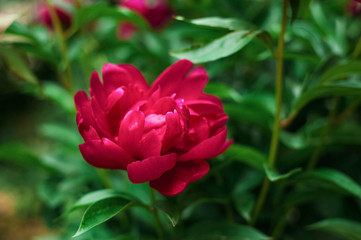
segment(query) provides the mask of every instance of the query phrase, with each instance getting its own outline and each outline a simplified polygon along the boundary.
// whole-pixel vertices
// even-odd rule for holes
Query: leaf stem
[[[284,39],[287,21],[287,14],[288,0],[284,0],[282,10],[281,31],[278,40],[278,46],[276,56],[276,90],[275,88],[276,96],[276,112],[275,117],[272,134],[270,151],[268,161],[268,163],[271,168],[274,167],[276,159],[278,147],[278,143],[280,128],[280,121],[282,98],[282,89],[283,67]],[[269,189],[270,183],[269,179],[266,177],[264,181],[262,186],[261,191],[251,217],[250,224],[252,226],[256,223],[258,216],[261,211]]]
[[[158,235],[158,239],[161,240],[165,239],[163,237],[163,235],[162,226],[157,209],[154,205],[155,205],[155,193],[154,189],[150,187],[150,195],[152,206],[151,210],[155,218],[156,222],[156,230]]]
[[[52,23],[56,33],[60,41],[60,47],[61,55],[64,66],[65,77],[63,76],[62,75],[63,80],[63,84],[66,89],[71,93],[73,92],[73,86],[72,77],[69,60],[67,52],[67,48],[65,35],[59,18],[57,14],[56,13],[54,6],[50,0],[45,0],[46,3],[50,13]]]

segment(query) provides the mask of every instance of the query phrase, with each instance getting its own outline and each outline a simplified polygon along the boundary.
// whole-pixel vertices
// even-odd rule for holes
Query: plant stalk
[[[64,68],[65,78],[63,75],[63,83],[64,87],[69,91],[67,92],[73,93],[73,86],[72,77],[68,55],[68,53],[65,35],[59,18],[57,14],[56,13],[54,6],[50,0],[45,0],[45,1],[50,12],[50,14],[53,26],[55,30],[55,32],[58,37],[59,38],[61,55],[64,66]]]
[[[154,189],[150,187],[150,194],[152,206],[151,210],[155,218],[156,222],[156,229],[158,237],[159,240],[163,240],[164,239],[163,236],[162,225],[159,216],[158,212],[154,205],[155,203],[155,194]]]
[[[287,20],[287,14],[288,0],[284,0],[282,10],[281,31],[278,40],[278,46],[276,56],[276,87],[275,91],[276,95],[276,112],[275,117],[272,134],[270,151],[268,161],[268,163],[271,168],[274,167],[276,159],[278,147],[278,143],[280,128],[280,121],[282,98],[282,90],[283,68],[284,42],[284,36],[286,28]],[[267,195],[270,184],[270,180],[266,177],[263,183],[260,194],[257,201],[251,217],[250,224],[252,226],[255,224],[261,211]]]

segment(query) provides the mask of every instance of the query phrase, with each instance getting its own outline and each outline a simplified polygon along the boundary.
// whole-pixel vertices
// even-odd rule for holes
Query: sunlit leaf
[[[175,19],[177,20],[186,22],[194,25],[206,27],[218,28],[230,30],[238,30],[255,29],[255,27],[253,24],[234,18],[209,17],[194,19],[187,19],[181,16],[176,16]]]
[[[108,198],[100,200],[91,205],[85,212],[83,216],[78,230],[73,237],[78,236],[88,231],[98,225],[108,220],[129,207],[134,203],[128,199],[120,197],[111,197],[113,198]]]
[[[175,57],[181,59],[188,59],[196,63],[201,63],[213,61],[226,57],[235,53],[242,49],[245,46],[254,38],[258,35],[262,33],[262,31],[235,31],[204,45],[199,47],[192,47],[192,48],[179,51],[172,51],[170,54]]]
[[[313,224],[307,227],[310,230],[319,230],[328,232],[340,237],[344,239],[353,240],[361,240],[361,223],[345,219],[342,219],[336,218],[334,219],[326,219],[319,222]]]

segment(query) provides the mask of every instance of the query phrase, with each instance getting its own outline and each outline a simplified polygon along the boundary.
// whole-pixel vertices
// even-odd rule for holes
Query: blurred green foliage
[[[157,239],[157,229],[152,211],[158,209],[165,239],[271,239],[267,236],[283,239],[361,239],[360,227],[361,203],[361,149],[361,58],[361,18],[354,17],[345,11],[348,1],[324,0],[289,0],[288,21],[285,36],[282,104],[278,155],[274,169],[268,166],[267,161],[276,111],[275,100],[275,54],[281,27],[282,0],[239,1],[235,0],[211,1],[171,0],[171,4],[177,16],[168,26],[158,31],[151,30],[145,20],[134,12],[114,7],[114,1],[84,2],[74,13],[74,24],[60,36],[33,20],[25,22],[19,14],[0,36],[0,164],[0,191],[16,196],[18,218],[43,217],[50,233],[35,239],[42,240],[66,240],[76,233],[82,218],[81,209],[86,209],[76,239],[122,240],[127,239]],[[156,196],[156,202],[152,204],[148,184],[130,184],[125,172],[96,170],[82,159],[78,146],[82,141],[76,128],[73,95],[78,89],[88,89],[91,71],[100,71],[104,62],[129,63],[139,68],[150,83],[177,58],[187,58],[203,65],[211,77],[205,91],[222,99],[228,119],[229,137],[236,141],[225,154],[209,161],[212,170],[201,180],[191,184],[185,192],[176,197]],[[265,176],[272,182],[256,226],[248,226]],[[139,28],[137,32],[129,41],[119,40],[116,33],[120,21],[130,21]],[[11,10],[12,5],[23,1],[0,1],[0,9]],[[2,234],[0,228],[0,239],[13,239]]]

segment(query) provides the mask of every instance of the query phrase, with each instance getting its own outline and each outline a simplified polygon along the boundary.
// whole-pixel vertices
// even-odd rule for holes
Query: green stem
[[[101,169],[97,168],[96,170],[103,184],[106,188],[113,189],[113,186],[110,180],[109,176],[107,172],[107,170],[103,169]]]
[[[360,55],[361,51],[361,37],[360,37],[353,53],[352,52],[352,57],[355,58],[356,58]]]
[[[274,167],[276,159],[278,147],[278,143],[280,127],[280,120],[282,97],[282,89],[283,67],[284,39],[285,29],[286,31],[288,0],[284,0],[282,10],[281,31],[278,40],[278,45],[276,57],[276,111],[275,117],[272,134],[271,144],[269,156],[268,163],[271,168]],[[269,189],[270,183],[267,176],[264,181],[263,185],[252,215],[250,223],[252,226],[256,223],[258,216],[261,211]]]
[[[161,240],[163,240],[163,236],[162,225],[159,216],[158,212],[154,205],[155,203],[155,193],[154,189],[150,187],[150,198],[151,196],[152,209],[151,209],[156,221],[156,230],[158,235],[158,239]]]
[[[60,47],[61,55],[64,66],[65,78],[63,76],[63,84],[66,89],[71,93],[73,92],[73,87],[72,76],[70,66],[69,57],[68,59],[66,40],[64,32],[62,28],[61,23],[53,5],[51,1],[50,0],[46,0],[46,3],[48,8],[50,12],[51,18],[56,34],[60,40]]]
[[[319,144],[313,153],[310,159],[306,168],[307,170],[311,170],[314,169],[317,164],[323,150],[326,139],[333,125],[334,120],[338,109],[339,102],[339,98],[335,97],[333,100],[333,105],[328,117],[328,121],[325,127],[323,128]]]

